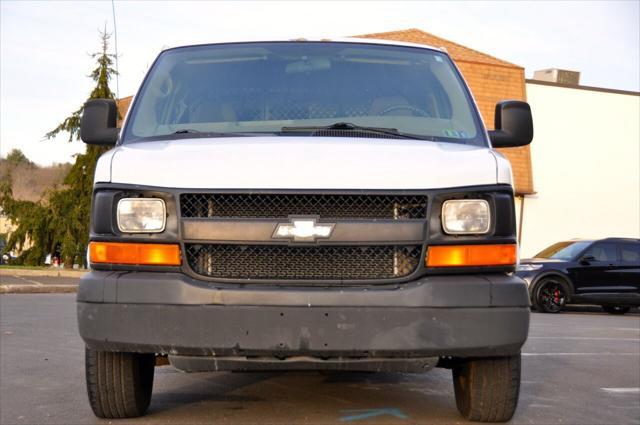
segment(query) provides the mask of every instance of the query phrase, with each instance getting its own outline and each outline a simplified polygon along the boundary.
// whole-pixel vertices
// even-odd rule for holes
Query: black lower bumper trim
[[[216,357],[194,356],[169,356],[170,363],[176,368],[186,372],[227,371],[272,371],[311,370],[342,371],[373,372],[387,372],[418,373],[427,372],[438,364],[439,357],[397,358],[322,358],[306,356],[299,356],[283,358],[265,357]]]
[[[194,305],[178,305],[91,303],[78,302],[78,317],[80,334],[90,348],[109,351],[153,352],[161,354],[196,356],[261,356],[286,358],[291,356],[336,357],[412,357],[443,356],[466,357],[512,355],[518,353],[528,334],[529,318],[529,307],[479,308],[338,307],[299,307]]]

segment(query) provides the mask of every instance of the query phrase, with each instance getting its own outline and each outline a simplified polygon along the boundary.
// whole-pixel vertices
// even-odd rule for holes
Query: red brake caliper
[[[554,300],[556,304],[559,302],[560,294],[558,289],[557,288],[554,292]]]

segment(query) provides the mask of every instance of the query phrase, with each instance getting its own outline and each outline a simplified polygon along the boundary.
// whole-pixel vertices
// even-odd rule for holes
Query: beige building
[[[7,236],[12,232],[14,231],[16,226],[7,218],[2,209],[1,207],[0,209],[0,238],[2,234],[3,235]]]
[[[575,238],[629,237],[640,238],[640,93],[534,80],[526,80],[527,99],[531,106],[534,123],[534,139],[531,145],[531,154],[535,193],[518,199],[517,209],[520,231],[522,257],[530,257],[554,242]]]

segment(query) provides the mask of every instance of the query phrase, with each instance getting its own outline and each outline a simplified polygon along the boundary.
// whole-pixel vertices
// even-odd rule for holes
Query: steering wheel
[[[391,112],[399,110],[407,110],[411,111],[415,115],[425,117],[431,117],[430,113],[422,109],[409,105],[393,105],[381,111],[379,115],[384,116]]]

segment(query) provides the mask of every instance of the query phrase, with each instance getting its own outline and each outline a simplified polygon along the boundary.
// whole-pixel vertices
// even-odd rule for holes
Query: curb
[[[19,276],[35,276],[58,277],[75,277],[80,278],[89,271],[85,270],[76,270],[54,269],[22,269],[0,268],[0,276],[4,275]]]
[[[32,285],[0,285],[0,294],[22,294],[45,293],[76,293],[78,289],[78,285],[44,285],[40,286]]]

